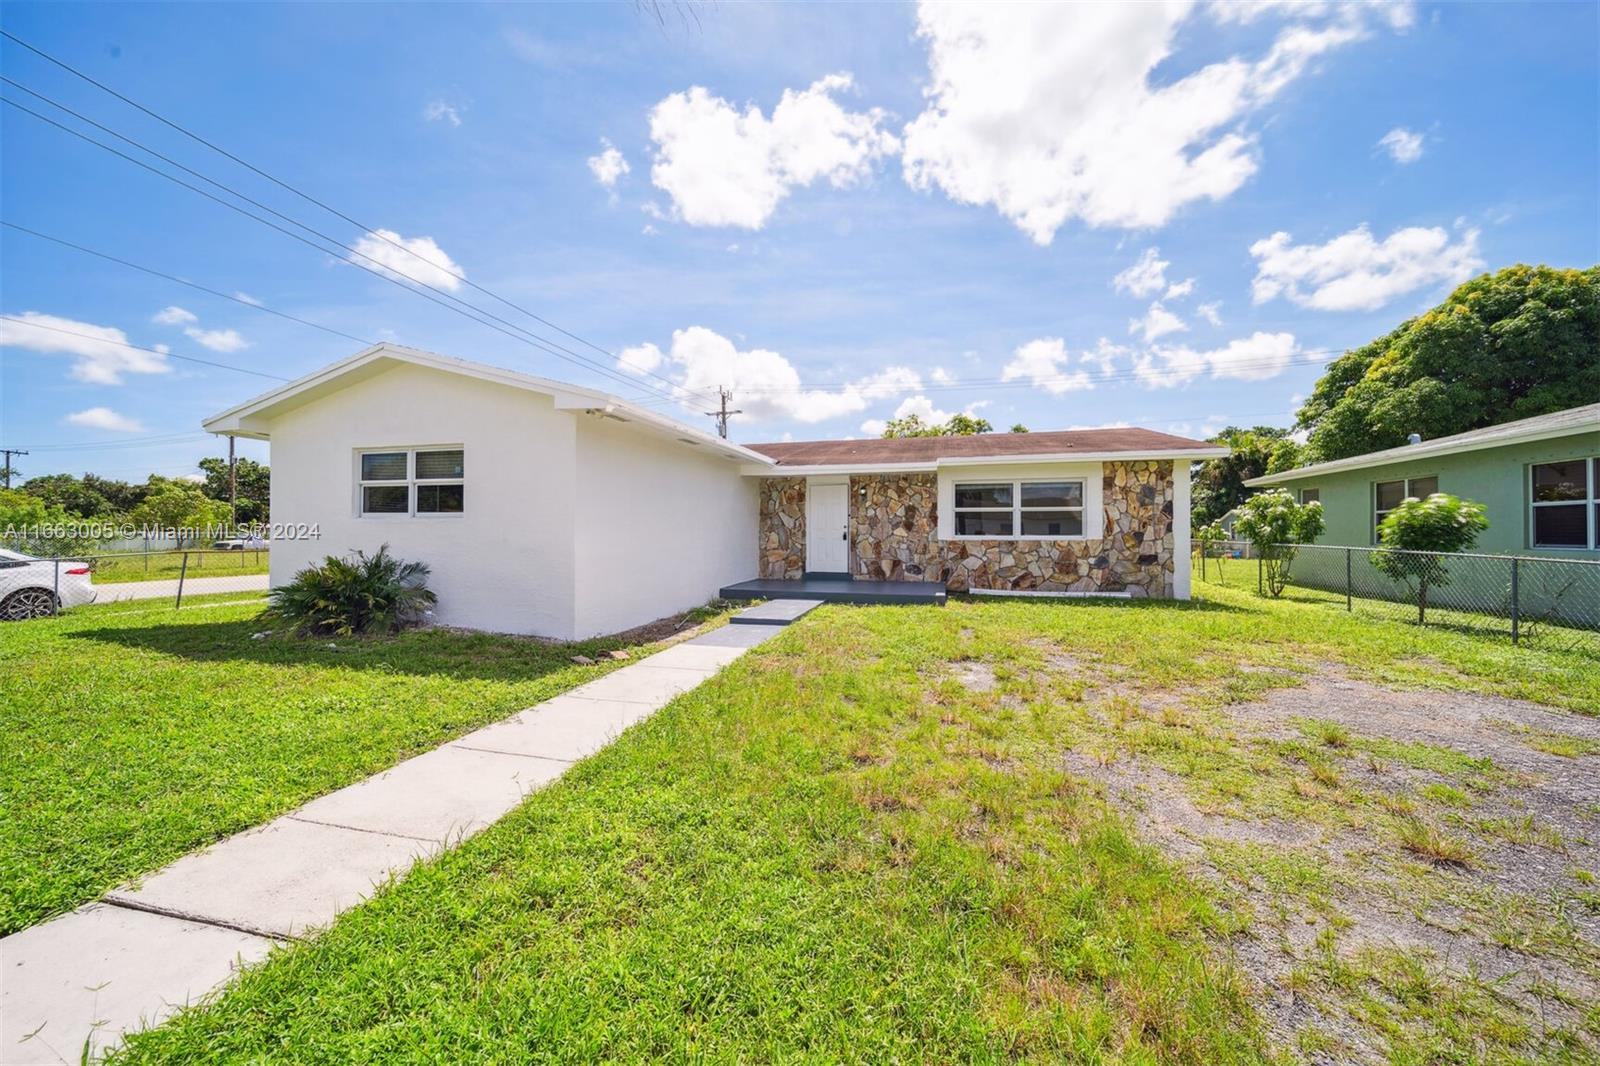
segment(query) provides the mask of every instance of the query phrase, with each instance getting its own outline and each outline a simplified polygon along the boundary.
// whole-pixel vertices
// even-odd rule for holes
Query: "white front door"
[[[807,542],[807,555],[805,569],[809,572],[844,573],[848,571],[848,486],[844,484],[814,484],[808,485]]]

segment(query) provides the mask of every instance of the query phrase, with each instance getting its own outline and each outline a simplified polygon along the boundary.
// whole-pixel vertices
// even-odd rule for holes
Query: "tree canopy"
[[[237,505],[238,521],[243,524],[267,521],[269,513],[270,487],[270,471],[268,466],[250,459],[236,458],[235,472],[237,484]],[[208,497],[225,503],[230,501],[229,469],[226,458],[212,457],[199,460],[198,467],[206,475],[201,489]]]
[[[1290,437],[1289,429],[1267,426],[1245,428],[1229,426],[1209,438],[1209,442],[1226,445],[1231,450],[1228,457],[1205,461],[1192,475],[1192,521],[1197,526],[1216,521],[1243,502],[1253,492],[1244,486],[1245,480],[1291,468],[1297,464],[1300,448]]]
[[[1437,307],[1333,361],[1298,414],[1298,427],[1310,431],[1303,461],[1326,461],[1404,444],[1412,432],[1431,439],[1595,402],[1600,396],[1600,266],[1581,270],[1517,265],[1465,282]]]
[[[957,435],[972,435],[991,432],[993,427],[987,420],[960,413],[954,415],[945,423],[927,423],[913,413],[900,418],[889,420],[882,434],[883,438],[926,437]],[[1013,427],[1013,432],[1019,431]]]

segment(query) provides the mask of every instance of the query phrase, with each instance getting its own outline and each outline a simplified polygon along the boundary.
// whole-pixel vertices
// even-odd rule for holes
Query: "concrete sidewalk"
[[[290,814],[180,859],[136,884],[113,891],[101,901],[0,940],[0,1064],[77,1062],[87,1045],[92,1059],[119,1044],[123,1033],[154,1024],[227,982],[240,967],[262,959],[276,943],[303,937],[407,871],[416,860],[436,854],[490,825],[573,763],[609,744],[615,737],[780,630],[774,625],[748,625],[712,630],[301,807]]]
[[[95,584],[96,603],[107,603],[147,599],[175,599],[178,587],[178,579],[163,579],[154,581]],[[184,582],[184,596],[188,597],[220,592],[251,592],[268,590],[269,577],[265,574],[235,574],[230,575],[202,577],[188,576]]]

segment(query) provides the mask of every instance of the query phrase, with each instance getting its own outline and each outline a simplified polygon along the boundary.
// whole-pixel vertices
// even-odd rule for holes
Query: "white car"
[[[0,549],[0,620],[19,620],[48,616],[55,613],[57,606],[65,608],[85,605],[94,602],[97,593],[93,586],[90,567],[87,562],[72,560],[43,560],[10,550]]]

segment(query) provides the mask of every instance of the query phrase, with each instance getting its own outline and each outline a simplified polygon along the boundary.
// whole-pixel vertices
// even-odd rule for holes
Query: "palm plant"
[[[292,581],[271,591],[270,613],[289,622],[296,633],[324,635],[389,634],[420,619],[425,610],[435,604],[438,597],[426,586],[430,568],[424,563],[398,560],[383,546],[370,556],[360,550],[346,558],[329,555],[321,564],[299,571]]]

